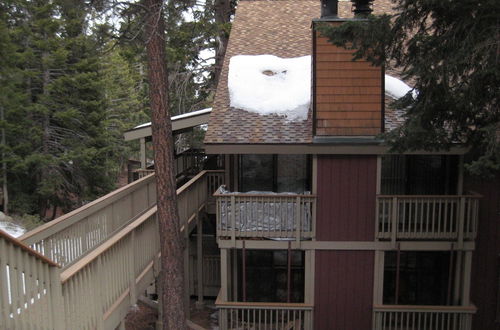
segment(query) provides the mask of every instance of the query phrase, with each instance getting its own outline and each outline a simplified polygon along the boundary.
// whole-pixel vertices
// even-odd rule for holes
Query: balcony
[[[223,302],[218,296],[215,305],[219,310],[219,325],[221,330],[234,329],[263,329],[312,330],[313,305],[302,303],[278,303],[256,302]]]
[[[260,192],[256,193],[234,193],[226,191],[223,185],[215,192],[217,221],[217,235],[219,239],[254,238],[285,239],[305,240],[315,238],[315,218],[316,196],[307,194]]]
[[[454,196],[444,195],[435,196],[421,195],[410,196],[406,195],[378,195],[377,200],[377,227],[376,238],[382,240],[449,240],[462,242],[466,240],[474,240],[477,234],[479,201],[480,195],[458,195]]]
[[[473,306],[416,306],[394,305],[383,305],[379,306],[374,306],[373,325],[373,330],[405,330],[416,329],[439,330],[470,330],[472,326],[472,318],[477,309]]]

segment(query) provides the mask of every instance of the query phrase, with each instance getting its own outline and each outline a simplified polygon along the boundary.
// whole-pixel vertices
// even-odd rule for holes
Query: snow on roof
[[[186,113],[179,115],[171,117],[172,122],[173,121],[186,118],[195,116],[203,114],[210,113],[212,110],[212,108],[206,108],[204,109]],[[137,129],[145,127],[151,126],[151,122],[147,122],[139,125],[133,128],[133,129]]]
[[[409,86],[401,80],[399,79],[386,74],[385,77],[385,93],[389,96],[393,98],[398,99],[404,96],[409,92],[412,91],[413,88]],[[415,98],[415,96],[416,92],[414,90],[413,94]]]
[[[231,57],[229,65],[228,84],[230,99],[230,106],[235,108],[257,113],[263,115],[273,114],[284,115],[288,120],[297,121],[306,120],[310,102],[311,57],[307,56],[292,58],[282,58],[271,55],[237,55]],[[392,98],[400,99],[413,89],[401,80],[386,74],[385,79],[385,93]],[[416,91],[412,92],[416,96]]]
[[[231,57],[229,65],[228,84],[230,99],[230,106],[235,108],[257,113],[263,115],[273,114],[284,115],[288,120],[295,121],[306,120],[310,103],[311,85],[311,56],[306,56],[291,58],[282,58],[272,55],[238,55]]]

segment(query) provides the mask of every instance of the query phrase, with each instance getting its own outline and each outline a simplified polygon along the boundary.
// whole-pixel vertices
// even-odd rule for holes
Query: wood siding
[[[497,315],[497,311],[500,310],[500,285],[499,281],[500,275],[500,173],[496,175],[495,179],[483,181],[471,178],[466,178],[464,187],[466,191],[469,190],[474,191],[483,195],[480,204],[479,224],[476,249],[473,255],[471,293],[471,300],[478,308],[477,313],[473,319],[473,330],[490,329],[500,329],[500,315]]]
[[[314,329],[337,330],[371,330],[372,320],[373,285],[374,251],[316,251],[315,292]]]
[[[352,51],[337,47],[329,43],[326,38],[317,35],[314,36],[314,52],[313,56],[314,70],[315,136],[373,136],[383,131],[383,98],[384,92],[382,68],[373,66],[365,60],[352,61]]]
[[[317,211],[316,235],[318,241],[373,241],[375,232],[376,183],[377,171],[377,156],[332,156],[318,156]]]

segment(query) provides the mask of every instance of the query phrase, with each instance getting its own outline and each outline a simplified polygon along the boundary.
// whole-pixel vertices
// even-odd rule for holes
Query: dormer
[[[373,65],[364,59],[353,61],[353,51],[333,45],[329,41],[313,28],[312,42],[313,46],[312,68],[313,74],[312,94],[313,120],[313,134],[315,138],[336,137],[372,137],[384,131],[384,69]],[[338,18],[337,13],[338,0],[322,0],[321,18],[313,20],[313,27],[322,24],[340,25],[349,20],[361,20],[370,10],[370,0],[352,1],[355,17],[350,19]]]

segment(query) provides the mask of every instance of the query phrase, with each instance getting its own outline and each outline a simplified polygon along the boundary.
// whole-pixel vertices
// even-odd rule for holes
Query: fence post
[[[296,230],[296,240],[298,244],[300,244],[301,234],[301,198],[302,197],[298,196],[296,198],[296,214],[295,218]]]
[[[130,233],[129,246],[128,257],[129,267],[128,272],[129,270],[129,284],[130,300],[130,304],[133,305],[136,303],[137,299],[136,285],[135,266],[135,230],[134,230]]]
[[[458,249],[462,249],[463,248],[464,234],[465,211],[465,197],[461,196],[460,198],[459,211],[459,221],[457,231],[458,229],[458,238],[457,236],[458,242]]]
[[[236,246],[235,240],[236,228],[235,222],[236,214],[235,196],[233,194],[230,199],[231,203],[231,240],[234,247]]]
[[[60,271],[59,267],[50,267],[50,284],[52,293],[51,293],[53,301],[51,308],[52,317],[54,321],[54,329],[59,330],[64,330],[69,328],[65,326],[65,316],[64,303],[62,291],[62,285],[60,277]]]
[[[201,216],[197,212],[197,268],[196,266],[197,272],[197,291],[198,296],[197,307],[202,309],[203,303],[203,258],[203,221]]]
[[[104,312],[102,307],[104,302],[104,296],[102,284],[104,273],[103,268],[103,264],[102,259],[100,254],[96,260],[96,273],[93,279],[94,281],[94,286],[97,292],[94,292],[94,297],[97,297],[97,301],[94,304],[95,311],[96,315],[96,330],[103,330],[104,328],[103,312]]]
[[[398,227],[398,199],[397,197],[393,197],[392,201],[391,218],[391,243],[393,248],[397,247],[396,246],[396,243]]]

